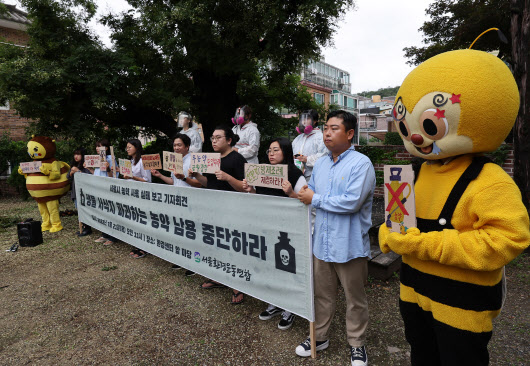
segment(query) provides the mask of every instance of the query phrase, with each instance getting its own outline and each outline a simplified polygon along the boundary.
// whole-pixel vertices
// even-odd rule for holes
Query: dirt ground
[[[106,247],[94,242],[98,234],[82,238],[75,236],[77,216],[63,218],[64,230],[58,233],[44,233],[44,245],[21,248],[16,252],[5,251],[17,240],[15,225],[0,230],[0,365],[349,365],[349,351],[345,337],[344,313],[346,309],[342,293],[333,323],[330,347],[315,360],[299,358],[293,350],[308,334],[309,322],[298,318],[291,329],[284,331],[277,329],[277,320],[259,321],[258,314],[267,306],[260,301],[247,296],[241,306],[232,306],[228,289],[199,290],[203,278],[199,276],[185,278],[182,271],[173,271],[169,263],[150,255],[142,259],[132,259],[128,254],[131,248],[123,242]],[[496,321],[490,352],[492,365],[528,365],[530,324],[528,309],[530,258],[524,254],[507,266],[508,294],[502,314]],[[370,316],[367,343],[370,365],[409,365],[408,347],[403,332],[403,326],[398,310],[398,275],[386,282],[370,279],[366,288],[369,300]],[[0,222],[29,218],[39,218],[36,202],[5,199],[0,201]],[[74,209],[70,201],[64,198],[60,209]]]

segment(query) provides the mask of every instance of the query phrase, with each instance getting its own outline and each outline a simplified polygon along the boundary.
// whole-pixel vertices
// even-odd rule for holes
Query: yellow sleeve
[[[55,180],[59,179],[61,175],[60,170],[61,166],[61,162],[59,161],[55,161],[51,163],[51,168],[49,176],[50,180]]]
[[[465,231],[459,231],[455,229],[447,229],[440,232],[432,232],[422,233],[416,228],[409,229],[405,235],[390,233],[381,247],[387,247],[399,254],[406,254],[416,257],[421,260],[435,261],[446,265],[479,271],[490,271],[500,268],[508,263],[523,251],[529,244],[530,239],[529,220],[528,214],[522,202],[520,192],[515,184],[497,183],[475,195],[471,202],[469,212],[465,213],[470,220],[469,225],[472,229]]]

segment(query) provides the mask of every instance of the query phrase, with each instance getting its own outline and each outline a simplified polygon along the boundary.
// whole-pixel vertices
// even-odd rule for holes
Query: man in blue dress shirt
[[[331,153],[316,162],[309,184],[301,189],[298,195],[302,202],[316,208],[316,218],[313,237],[313,258],[315,309],[315,331],[317,352],[329,347],[329,329],[335,310],[339,281],[344,289],[347,304],[346,315],[347,340],[350,346],[352,366],[367,365],[367,356],[365,348],[365,332],[368,322],[368,306],[364,285],[367,278],[367,262],[370,257],[370,245],[368,233],[371,225],[372,200],[375,187],[375,173],[371,161],[364,155],[355,151],[352,142],[357,122],[356,116],[341,110],[329,113],[324,129],[323,137],[325,145]],[[309,338],[296,348],[296,352],[299,356],[308,357],[311,353]]]

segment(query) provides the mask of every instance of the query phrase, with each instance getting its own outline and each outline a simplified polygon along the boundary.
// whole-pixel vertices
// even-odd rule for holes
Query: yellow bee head
[[[30,157],[35,160],[40,160],[52,158],[55,156],[56,148],[55,142],[51,138],[42,136],[35,136],[27,143],[28,150],[27,150]]]
[[[467,49],[448,52],[435,56],[421,64],[406,77],[399,90],[392,114],[397,128],[408,151],[413,155],[426,159],[441,159],[462,154],[494,151],[502,143],[510,131],[516,118],[519,107],[519,95],[516,83],[508,67],[498,58],[485,52]]]

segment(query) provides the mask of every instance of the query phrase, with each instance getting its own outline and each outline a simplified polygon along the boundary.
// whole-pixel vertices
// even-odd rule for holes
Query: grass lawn
[[[62,218],[65,229],[57,233],[44,232],[44,244],[34,247],[24,247],[15,252],[5,252],[17,240],[16,225],[0,229],[0,365],[290,365],[350,365],[344,320],[345,304],[342,292],[332,326],[330,348],[318,354],[318,360],[303,359],[295,355],[294,349],[309,333],[308,321],[297,318],[292,328],[286,331],[277,330],[278,317],[270,321],[260,321],[257,316],[267,305],[248,296],[241,306],[231,306],[229,289],[199,290],[203,278],[199,276],[186,278],[183,271],[173,271],[169,263],[150,255],[138,260],[129,257],[130,246],[122,242],[107,247],[94,242],[98,235],[79,238],[74,234],[78,228],[76,216]],[[528,255],[523,255],[507,266],[508,294],[503,311],[496,321],[490,351],[492,365],[528,365],[530,324],[528,308],[530,260]],[[371,365],[409,365],[408,346],[403,333],[403,325],[398,310],[399,283],[396,276],[386,282],[369,279],[367,288],[370,310],[370,323],[367,336],[367,349]],[[40,220],[36,202],[2,198],[0,202],[0,224],[32,217]],[[71,201],[64,196],[60,210],[73,209]]]

